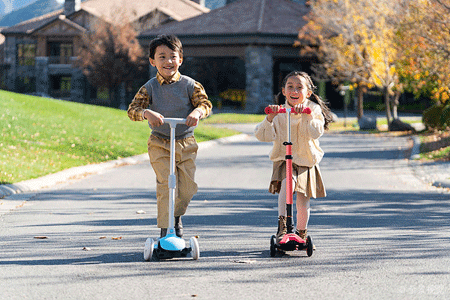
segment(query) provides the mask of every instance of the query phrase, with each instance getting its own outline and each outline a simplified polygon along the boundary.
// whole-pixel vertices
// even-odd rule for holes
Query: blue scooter
[[[168,179],[169,193],[169,225],[166,236],[155,240],[148,238],[145,243],[144,250],[144,260],[149,261],[151,260],[153,256],[158,259],[168,259],[178,257],[185,257],[190,253],[193,259],[197,261],[200,256],[200,251],[198,241],[196,237],[191,237],[189,241],[189,247],[186,247],[186,241],[176,235],[174,225],[175,222],[174,217],[174,207],[176,191],[175,159],[175,131],[177,124],[186,124],[186,119],[178,118],[164,118],[164,123],[168,123],[170,127],[170,174]]]

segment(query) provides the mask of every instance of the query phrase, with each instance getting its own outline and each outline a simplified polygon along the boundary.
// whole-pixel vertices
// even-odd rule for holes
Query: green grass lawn
[[[147,152],[147,141],[150,131],[146,122],[134,122],[130,121],[125,111],[110,108],[19,94],[0,90],[0,184],[9,183],[15,183],[57,172],[72,167],[102,162],[145,153]],[[213,124],[238,123],[257,123],[263,120],[266,115],[248,114],[224,114],[214,114],[202,121],[195,131],[195,135],[198,142],[234,135],[239,132],[228,129],[213,127]],[[359,130],[357,123],[348,122],[344,127],[344,120],[330,124],[330,131],[342,131]],[[379,124],[384,123],[381,119]]]
[[[57,172],[72,167],[101,162],[141,154],[147,152],[147,140],[151,131],[146,122],[132,122],[128,117],[126,111],[110,108],[31,96],[3,91],[0,92],[0,183],[14,183]],[[199,142],[236,134],[236,131],[214,128],[202,122],[196,130],[196,137]]]

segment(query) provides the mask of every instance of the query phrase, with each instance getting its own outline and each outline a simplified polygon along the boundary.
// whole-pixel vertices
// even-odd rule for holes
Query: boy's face
[[[150,58],[149,59],[151,65],[157,68],[158,72],[165,78],[168,79],[172,77],[178,70],[181,65],[183,60],[180,56],[178,52],[172,50],[168,47],[164,45],[161,45],[156,48],[155,52],[154,59]]]

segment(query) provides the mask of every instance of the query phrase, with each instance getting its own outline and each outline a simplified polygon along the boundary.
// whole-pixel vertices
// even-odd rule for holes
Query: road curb
[[[412,136],[413,146],[411,151],[410,160],[411,160],[415,161],[420,159],[420,149],[421,141],[419,137],[417,136]],[[435,180],[429,183],[434,187],[443,188],[449,188],[450,190],[450,180]]]
[[[106,162],[98,164],[94,164],[83,166],[75,167],[41,177],[12,184],[6,184],[0,185],[0,200],[12,195],[34,191],[52,187],[56,185],[81,176],[96,174],[105,170],[119,166],[137,164],[148,160],[148,153]],[[248,139],[250,135],[244,134],[241,134],[233,136],[199,143],[199,150],[207,148],[217,144],[221,144],[235,142]]]

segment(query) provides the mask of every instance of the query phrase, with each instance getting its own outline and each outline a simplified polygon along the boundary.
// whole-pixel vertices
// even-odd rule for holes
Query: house
[[[191,76],[203,84],[208,94],[213,97],[230,91],[240,90],[245,91],[245,111],[249,113],[261,113],[267,105],[273,103],[274,95],[279,92],[283,77],[292,70],[310,71],[311,62],[309,58],[300,57],[298,48],[293,46],[298,34],[299,30],[306,22],[303,17],[308,13],[309,9],[304,0],[237,0],[225,6],[183,21],[170,23],[144,31],[137,37],[145,48],[155,36],[162,34],[174,34],[178,36],[183,44],[185,59],[181,71],[187,75]]]
[[[81,102],[89,103],[89,99],[96,97],[95,90],[90,86],[82,72],[73,65],[82,34],[90,28],[91,24],[99,19],[108,22],[113,16],[114,9],[126,7],[129,13],[128,20],[141,29],[145,30],[161,24],[169,24],[173,22],[179,22],[209,12],[208,8],[200,4],[203,0],[192,1],[188,0],[150,0],[136,1],[114,0],[65,0],[64,8],[42,16],[23,22],[11,27],[4,28],[1,33],[5,36],[2,69],[4,77],[4,87],[9,90],[24,93],[30,93]]]
[[[0,89],[6,88],[5,87],[5,77],[7,69],[4,63],[4,46],[5,38],[3,34],[1,34],[3,28],[0,27]]]

